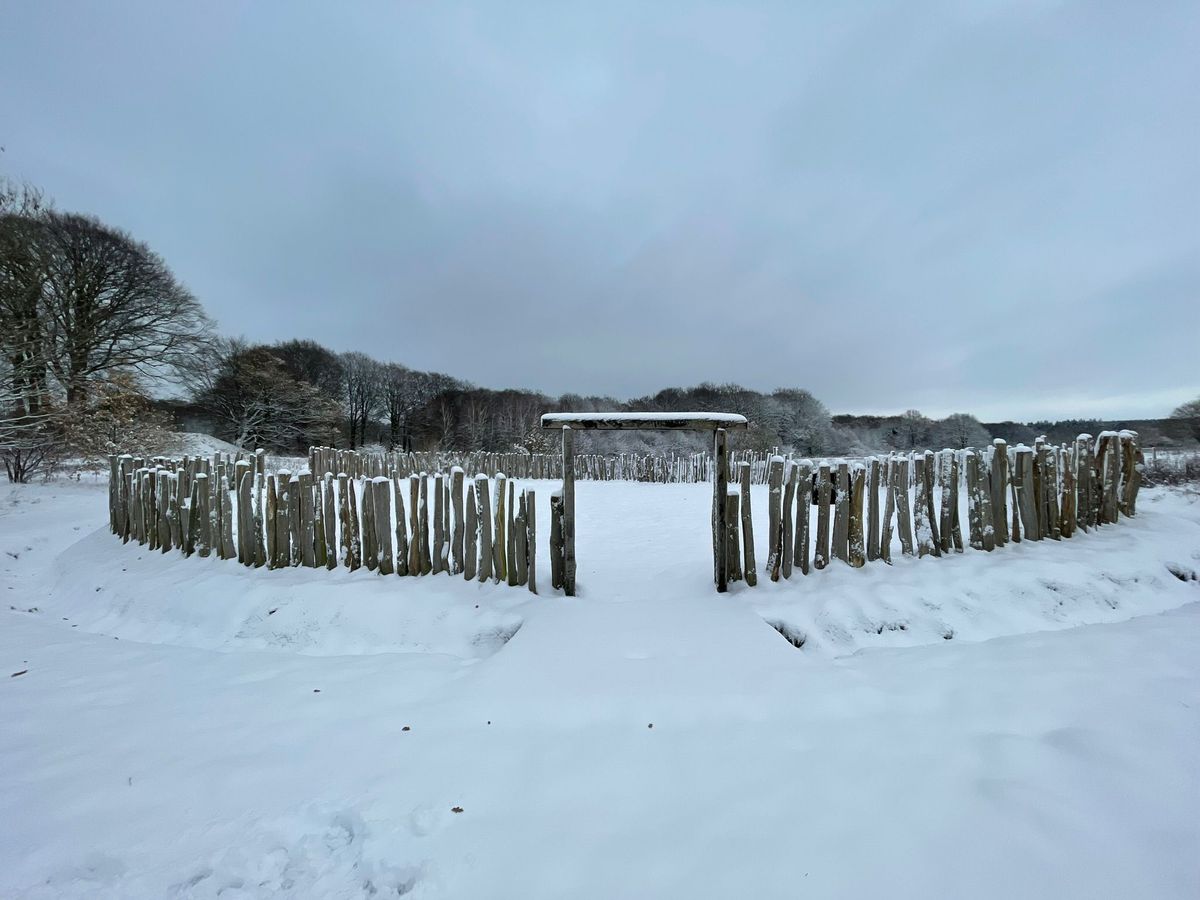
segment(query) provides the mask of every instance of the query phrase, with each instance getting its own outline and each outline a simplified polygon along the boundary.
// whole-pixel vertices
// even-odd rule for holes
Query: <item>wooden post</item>
[[[239,559],[245,566],[252,566],[255,562],[255,539],[254,514],[252,501],[253,481],[249,463],[244,463],[237,468],[240,473],[238,488],[238,520],[239,526],[238,537]]]
[[[1008,470],[1007,443],[1002,439],[997,438],[993,441],[989,477],[990,498],[993,528],[993,535],[995,546],[1002,547],[1009,541],[1009,518],[1007,506],[1008,488]]]
[[[480,473],[476,478],[477,515],[479,531],[479,554],[480,560],[478,578],[480,582],[484,582],[492,576],[493,550],[492,545],[491,520],[492,514],[488,479],[486,475]]]
[[[739,493],[737,485],[729,485],[727,490],[726,529],[725,538],[727,547],[726,554],[728,569],[728,582],[741,581],[740,550],[740,520],[738,512]]]
[[[757,585],[757,578],[750,493],[750,463],[742,461],[737,464],[737,470],[741,496],[740,507],[743,547],[743,563],[744,575],[747,585],[752,586]]]
[[[453,509],[453,532],[451,542],[451,574],[461,574],[464,570],[464,534],[465,536],[463,497],[464,471],[460,466],[456,466],[451,469],[451,501]]]
[[[897,462],[893,454],[889,454],[882,474],[886,496],[880,532],[879,553],[879,559],[890,565],[891,561],[891,541],[893,529],[893,518],[896,502],[896,478]]]
[[[833,532],[833,543],[831,553],[833,558],[848,563],[849,518],[850,514],[850,489],[849,468],[847,462],[843,461],[837,465],[837,488]]]
[[[913,456],[914,478],[916,493],[913,511],[914,528],[918,558],[928,555],[940,556],[940,549],[935,541],[933,526],[930,520],[932,508],[932,500],[929,487],[930,479],[927,473],[927,459],[923,453],[918,453]]]
[[[979,550],[984,549],[983,530],[983,523],[979,499],[981,493],[979,463],[977,452],[970,448],[966,453],[966,477],[968,506],[969,542],[972,549]]]
[[[266,565],[271,569],[277,568],[279,564],[278,505],[278,495],[275,478],[266,473],[266,497],[264,519],[266,537],[264,549]]]
[[[1073,449],[1065,446],[1061,449],[1061,468],[1062,499],[1060,511],[1060,533],[1063,538],[1069,538],[1073,536],[1076,519],[1076,481],[1075,476],[1074,453]]]
[[[797,465],[796,511],[794,550],[793,554],[794,562],[804,576],[810,573],[810,513],[812,502],[811,464],[803,462]]]
[[[476,577],[477,563],[478,518],[476,505],[475,486],[472,484],[467,486],[465,502],[465,522],[464,537],[465,541],[463,574],[465,580],[470,581]]]
[[[516,498],[517,511],[511,522],[510,536],[512,551],[510,558],[510,573],[509,582],[510,586],[516,586],[523,585],[527,576],[527,512],[526,495],[523,490]],[[510,495],[510,511],[513,506],[513,499]]]
[[[902,548],[902,555],[909,556],[914,555],[913,518],[910,506],[909,488],[910,484],[910,460],[907,455],[898,460],[895,469],[896,512],[898,525],[897,529]]]
[[[714,580],[717,592],[726,592],[728,583],[728,570],[726,530],[728,495],[728,460],[727,431],[717,427],[714,431],[713,456],[713,499],[712,522],[714,558]]]
[[[866,556],[864,542],[863,513],[866,473],[861,465],[856,464],[850,481],[850,492],[848,534],[848,553],[847,560],[852,567],[861,567],[865,564]]]
[[[1046,511],[1045,520],[1049,537],[1054,540],[1061,540],[1060,513],[1058,495],[1058,455],[1056,447],[1050,447],[1045,451],[1043,472],[1044,486],[1046,498]]]
[[[351,535],[349,499],[350,483],[347,474],[340,471],[337,475],[337,488],[339,511],[340,535],[340,562],[348,568],[351,568],[351,558],[350,539]]]
[[[1016,467],[1014,481],[1016,486],[1022,530],[1026,539],[1035,541],[1042,540],[1036,510],[1037,500],[1034,489],[1033,468],[1034,458],[1032,449],[1019,444],[1015,451]]]
[[[516,556],[517,550],[516,504],[515,483],[511,476],[507,482],[507,499],[505,508],[507,584],[511,586],[518,586],[520,577],[517,568]]]
[[[830,563],[830,520],[829,509],[831,488],[830,479],[830,466],[823,461],[818,468],[818,509],[816,543],[813,564],[817,570],[822,570]]]
[[[392,560],[392,531],[390,501],[391,487],[390,480],[385,476],[377,476],[370,482],[374,503],[373,517],[376,535],[376,547],[378,555],[378,570],[381,575],[391,574],[394,570]]]
[[[200,523],[201,503],[199,499],[202,491],[202,486],[196,478],[192,482],[190,502],[188,506],[188,526],[185,530],[184,541],[184,553],[188,558],[195,553],[201,527]]]
[[[375,571],[378,566],[378,543],[374,509],[375,505],[372,477],[368,474],[363,476],[360,505],[363,564],[370,571]],[[369,463],[369,458],[364,461]]]
[[[354,571],[361,567],[363,559],[363,548],[360,531],[357,494],[356,486],[357,478],[351,477],[348,482],[346,494],[349,532],[347,564],[350,570]],[[356,460],[351,458],[352,468],[357,468]]]
[[[333,474],[327,471],[321,478],[319,482],[320,500],[323,512],[322,517],[323,534],[321,538],[323,542],[325,559],[324,564],[328,571],[337,568],[338,562],[337,519]]]
[[[429,523],[430,513],[428,500],[429,486],[429,479],[427,473],[421,472],[419,478],[418,523],[420,566],[420,572],[423,576],[432,572],[432,561],[430,543],[430,530]]]
[[[420,530],[421,526],[420,517],[420,476],[415,473],[410,473],[408,477],[409,491],[409,511],[410,521],[409,554],[407,567],[409,575],[416,576],[421,574]]]
[[[783,469],[783,457],[773,456],[770,461],[768,472],[768,533],[769,547],[767,563],[767,571],[771,581],[778,581],[780,577],[783,538],[781,526],[782,516],[781,508]]]
[[[527,582],[528,589],[532,593],[537,594],[536,574],[536,492],[529,488],[525,493],[527,500],[526,510],[527,516],[526,524],[527,530],[526,544],[528,577]]]
[[[433,543],[431,560],[432,572],[437,574],[443,570],[447,537],[444,532],[444,477],[440,472],[434,475],[434,506]]]
[[[398,473],[394,471],[391,477],[391,485],[393,494],[395,526],[394,530],[395,542],[395,571],[398,576],[409,576],[409,545],[407,533],[407,514],[404,502],[404,483]]]
[[[564,473],[562,491],[563,589],[566,596],[574,596],[576,592],[575,511],[575,485],[573,433],[569,426],[563,426],[562,439]]]
[[[783,578],[790,578],[793,570],[794,554],[794,520],[793,506],[797,490],[798,469],[794,463],[788,462],[785,469],[785,483],[781,515],[782,523],[782,557],[781,570]]]
[[[299,503],[301,527],[300,536],[302,541],[301,552],[301,561],[303,566],[313,568],[317,566],[315,549],[316,535],[316,519],[313,498],[312,481],[313,477],[310,471],[299,475],[298,479],[297,488],[299,495]]]
[[[550,550],[551,580],[552,588],[556,590],[563,587],[563,547],[562,524],[563,515],[562,508],[562,496],[560,491],[555,491],[550,498],[550,512],[551,516],[550,537]]]
[[[493,568],[496,581],[507,581],[507,573],[506,486],[507,478],[503,472],[499,472],[495,477],[495,485],[496,495],[493,511]]]
[[[197,513],[199,518],[198,527],[197,552],[200,557],[205,558],[211,555],[212,541],[212,525],[210,511],[210,492],[208,484],[209,475],[205,473],[198,473],[195,479],[195,483],[199,490]]]
[[[867,561],[873,561],[879,558],[880,524],[879,492],[880,488],[881,466],[878,457],[872,456],[869,460],[867,484],[867,520],[866,557]]]
[[[957,452],[952,449],[946,448],[936,455],[937,482],[941,485],[939,523],[939,543],[943,554],[951,553],[953,547],[952,529],[953,513],[951,503],[950,480],[950,462]]]

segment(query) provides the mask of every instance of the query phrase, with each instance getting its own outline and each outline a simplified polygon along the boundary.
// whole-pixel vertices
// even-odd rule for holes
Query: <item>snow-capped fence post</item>
[[[980,486],[979,457],[974,449],[968,449],[965,456],[969,531],[969,544],[972,549],[979,550],[984,549],[982,513],[979,498],[981,493]]]
[[[1088,447],[1091,435],[1079,434],[1073,444],[1074,451],[1076,496],[1076,526],[1086,534],[1089,528],[1089,511],[1091,507],[1091,468]]]
[[[394,467],[390,479],[391,488],[394,506],[395,566],[395,573],[399,576],[406,576],[410,574],[408,563],[409,555],[409,544],[407,534],[407,514],[404,502],[404,483],[401,479],[398,467]]]
[[[495,476],[495,499],[493,513],[493,574],[498,582],[507,580],[507,538],[506,493],[507,477],[502,471]]]
[[[516,500],[516,513],[512,516],[510,528],[510,538],[511,544],[509,586],[518,586],[524,584],[527,576],[527,509],[525,492],[521,491]],[[509,509],[514,508],[513,498],[510,493]]]
[[[714,430],[713,471],[713,503],[712,518],[714,561],[714,581],[717,592],[726,592],[728,585],[728,562],[727,555],[728,545],[725,538],[728,507],[728,456],[727,433],[724,428],[718,428]]]
[[[561,491],[556,491],[551,494],[550,501],[551,524],[550,529],[550,548],[551,582],[552,588],[556,590],[563,587],[563,564],[562,497]]]
[[[740,506],[741,526],[743,545],[742,549],[744,577],[748,586],[754,587],[757,583],[757,579],[752,518],[751,513],[750,484],[750,462],[737,462],[737,468],[740,491]]]
[[[789,461],[785,467],[783,500],[781,514],[782,525],[781,546],[782,559],[781,566],[782,575],[785,579],[790,578],[793,570],[794,556],[794,531],[795,523],[793,507],[797,491],[798,469],[795,463]]]
[[[880,487],[881,467],[879,457],[871,456],[868,462],[867,493],[867,518],[866,557],[867,561],[873,561],[879,558],[880,524],[879,493]]]
[[[728,569],[727,577],[729,582],[740,581],[742,577],[740,561],[740,527],[739,504],[739,490],[737,486],[730,484],[727,489],[726,526],[725,530],[726,554]]]
[[[918,558],[928,555],[940,556],[940,549],[936,543],[930,520],[932,505],[926,468],[926,456],[922,453],[916,453],[913,457],[915,492],[913,508],[913,522]]]
[[[802,462],[797,467],[796,512],[793,555],[794,563],[803,575],[808,575],[810,571],[810,516],[812,492],[812,472],[810,463]]]
[[[562,431],[563,471],[562,496],[562,539],[563,553],[562,584],[564,592],[567,596],[574,596],[576,592],[576,559],[575,544],[576,530],[575,507],[575,473],[573,432],[569,425],[564,425]]]
[[[464,470],[458,466],[454,466],[451,471],[450,488],[453,513],[453,532],[451,542],[451,575],[461,574],[464,570],[464,509],[463,502]]]
[[[859,568],[866,564],[866,555],[864,541],[863,516],[866,473],[863,465],[855,464],[850,481],[850,503],[848,527],[848,537],[847,560],[852,567]]]
[[[196,512],[198,520],[197,554],[204,559],[210,556],[212,543],[212,526],[210,514],[210,495],[208,486],[209,476],[205,473],[198,473],[194,482],[198,490],[198,501]]]
[[[906,455],[898,459],[895,474],[897,529],[902,548],[902,555],[909,556],[914,556],[913,519],[910,503],[910,458]]]
[[[1034,541],[1042,540],[1035,508],[1036,500],[1034,488],[1033,470],[1034,460],[1033,450],[1023,445],[1018,445],[1015,451],[1016,466],[1014,480],[1017,491],[1017,501],[1019,505],[1022,530],[1026,539]]]
[[[997,438],[993,442],[991,450],[991,464],[989,470],[989,483],[994,545],[1002,548],[1009,540],[1008,529],[1007,490],[1008,470],[1007,443],[1002,439]]]
[[[768,555],[766,567],[770,580],[778,582],[780,575],[782,548],[781,511],[783,468],[783,457],[773,456],[770,460],[768,468]]]
[[[836,474],[836,493],[831,554],[832,558],[849,564],[848,551],[850,504],[850,490],[849,467],[845,460],[838,463]]]
[[[467,486],[465,499],[464,532],[464,563],[462,571],[465,580],[470,581],[475,579],[477,567],[477,555],[478,521],[474,483]]]
[[[880,532],[879,549],[878,554],[880,559],[887,564],[891,565],[891,542],[893,530],[893,518],[896,502],[896,478],[897,462],[894,454],[889,453],[883,473],[884,488],[886,493]]]
[[[829,513],[830,495],[830,468],[827,462],[821,462],[818,467],[817,485],[818,499],[817,529],[813,565],[818,570],[822,570],[829,564],[830,530],[830,517]]]
[[[956,455],[956,451],[947,447],[936,455],[937,473],[937,481],[941,485],[939,529],[940,546],[944,555],[952,551],[952,524],[953,514],[950,481],[950,462]]]
[[[526,501],[526,544],[527,586],[530,593],[537,594],[536,577],[536,492],[532,489],[527,489],[525,493]]]
[[[1061,540],[1059,503],[1058,490],[1058,455],[1056,447],[1049,447],[1045,450],[1043,474],[1043,479],[1045,495],[1045,520],[1048,536],[1054,540]]]
[[[433,546],[431,560],[431,571],[435,574],[443,570],[443,552],[445,548],[446,536],[444,532],[444,488],[443,475],[439,473],[434,475]]]
[[[519,540],[517,516],[519,511],[515,480],[511,476],[508,481],[508,493],[506,506],[507,566],[507,582],[509,586],[519,586],[521,578],[516,559]]]
[[[432,570],[432,563],[430,545],[430,536],[429,519],[430,515],[428,499],[429,481],[427,473],[423,471],[419,474],[418,517],[418,535],[420,571],[422,575],[430,574]]]
[[[478,581],[485,582],[492,576],[492,564],[493,558],[491,524],[491,518],[492,514],[488,479],[487,475],[481,473],[476,476],[476,492],[479,556]]]
[[[378,566],[379,556],[376,524],[375,519],[375,500],[373,490],[373,482],[371,476],[366,476],[361,480],[362,488],[360,502],[363,564],[370,571],[375,571]]]
[[[420,479],[416,473],[410,472],[408,476],[409,498],[409,534],[407,571],[410,576],[417,576],[421,574],[420,533]]]
[[[354,571],[361,567],[363,559],[363,549],[362,536],[360,531],[356,485],[356,477],[350,477],[346,485],[345,498],[347,505],[348,549],[346,564],[350,570]]]
[[[373,495],[373,519],[376,537],[376,549],[378,557],[378,570],[381,575],[393,574],[392,537],[392,525],[390,504],[391,482],[386,476],[380,475],[366,483]]]
[[[334,485],[334,477],[332,473],[326,471],[316,484],[318,492],[317,502],[322,506],[322,531],[319,538],[323,548],[323,564],[328,571],[336,568],[338,563],[337,520],[335,509]]]
[[[1134,516],[1136,512],[1136,498],[1140,486],[1142,465],[1144,465],[1144,456],[1137,444],[1137,432],[1123,430],[1120,434],[1120,444],[1122,452],[1122,480],[1121,511],[1127,516]]]
[[[317,567],[316,540],[317,532],[317,517],[313,499],[313,475],[309,472],[299,475],[297,487],[299,495],[300,538],[302,542],[301,551],[301,562],[304,567],[311,568]]]

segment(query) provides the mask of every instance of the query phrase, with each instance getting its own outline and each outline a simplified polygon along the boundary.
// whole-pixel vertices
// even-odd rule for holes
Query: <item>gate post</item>
[[[714,579],[718,593],[726,592],[728,584],[728,542],[726,538],[726,527],[728,500],[728,462],[727,433],[724,428],[716,428],[714,432],[714,474],[713,523]]]
[[[575,511],[574,492],[575,488],[573,442],[573,432],[569,426],[563,426],[562,440],[563,462],[563,488],[562,492],[563,508],[563,586],[565,596],[575,596],[576,561],[575,556]]]

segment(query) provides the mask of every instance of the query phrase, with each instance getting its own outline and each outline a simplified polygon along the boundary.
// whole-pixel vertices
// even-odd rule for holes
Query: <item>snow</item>
[[[247,570],[230,561],[184,559],[118,543],[108,534],[102,482],[5,487],[0,502],[0,656],[0,870],[0,896],[9,897],[762,897],[1194,897],[1199,895],[1200,584],[1180,578],[1200,570],[1200,502],[1160,489],[1142,491],[1137,517],[1086,535],[951,556],[827,570],[716,596],[711,581],[710,486],[577,482],[578,598],[436,576],[405,578],[368,573]],[[766,486],[753,487],[756,516],[765,515]],[[550,486],[533,482],[545,507]]]

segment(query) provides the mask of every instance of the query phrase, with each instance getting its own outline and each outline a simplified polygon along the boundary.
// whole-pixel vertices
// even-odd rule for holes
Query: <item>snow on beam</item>
[[[596,430],[682,430],[711,431],[719,428],[732,429],[745,429],[748,424],[745,417],[738,414],[702,412],[669,413],[653,412],[639,413],[604,412],[600,413],[553,413],[541,415],[542,428],[559,428],[567,426]]]

